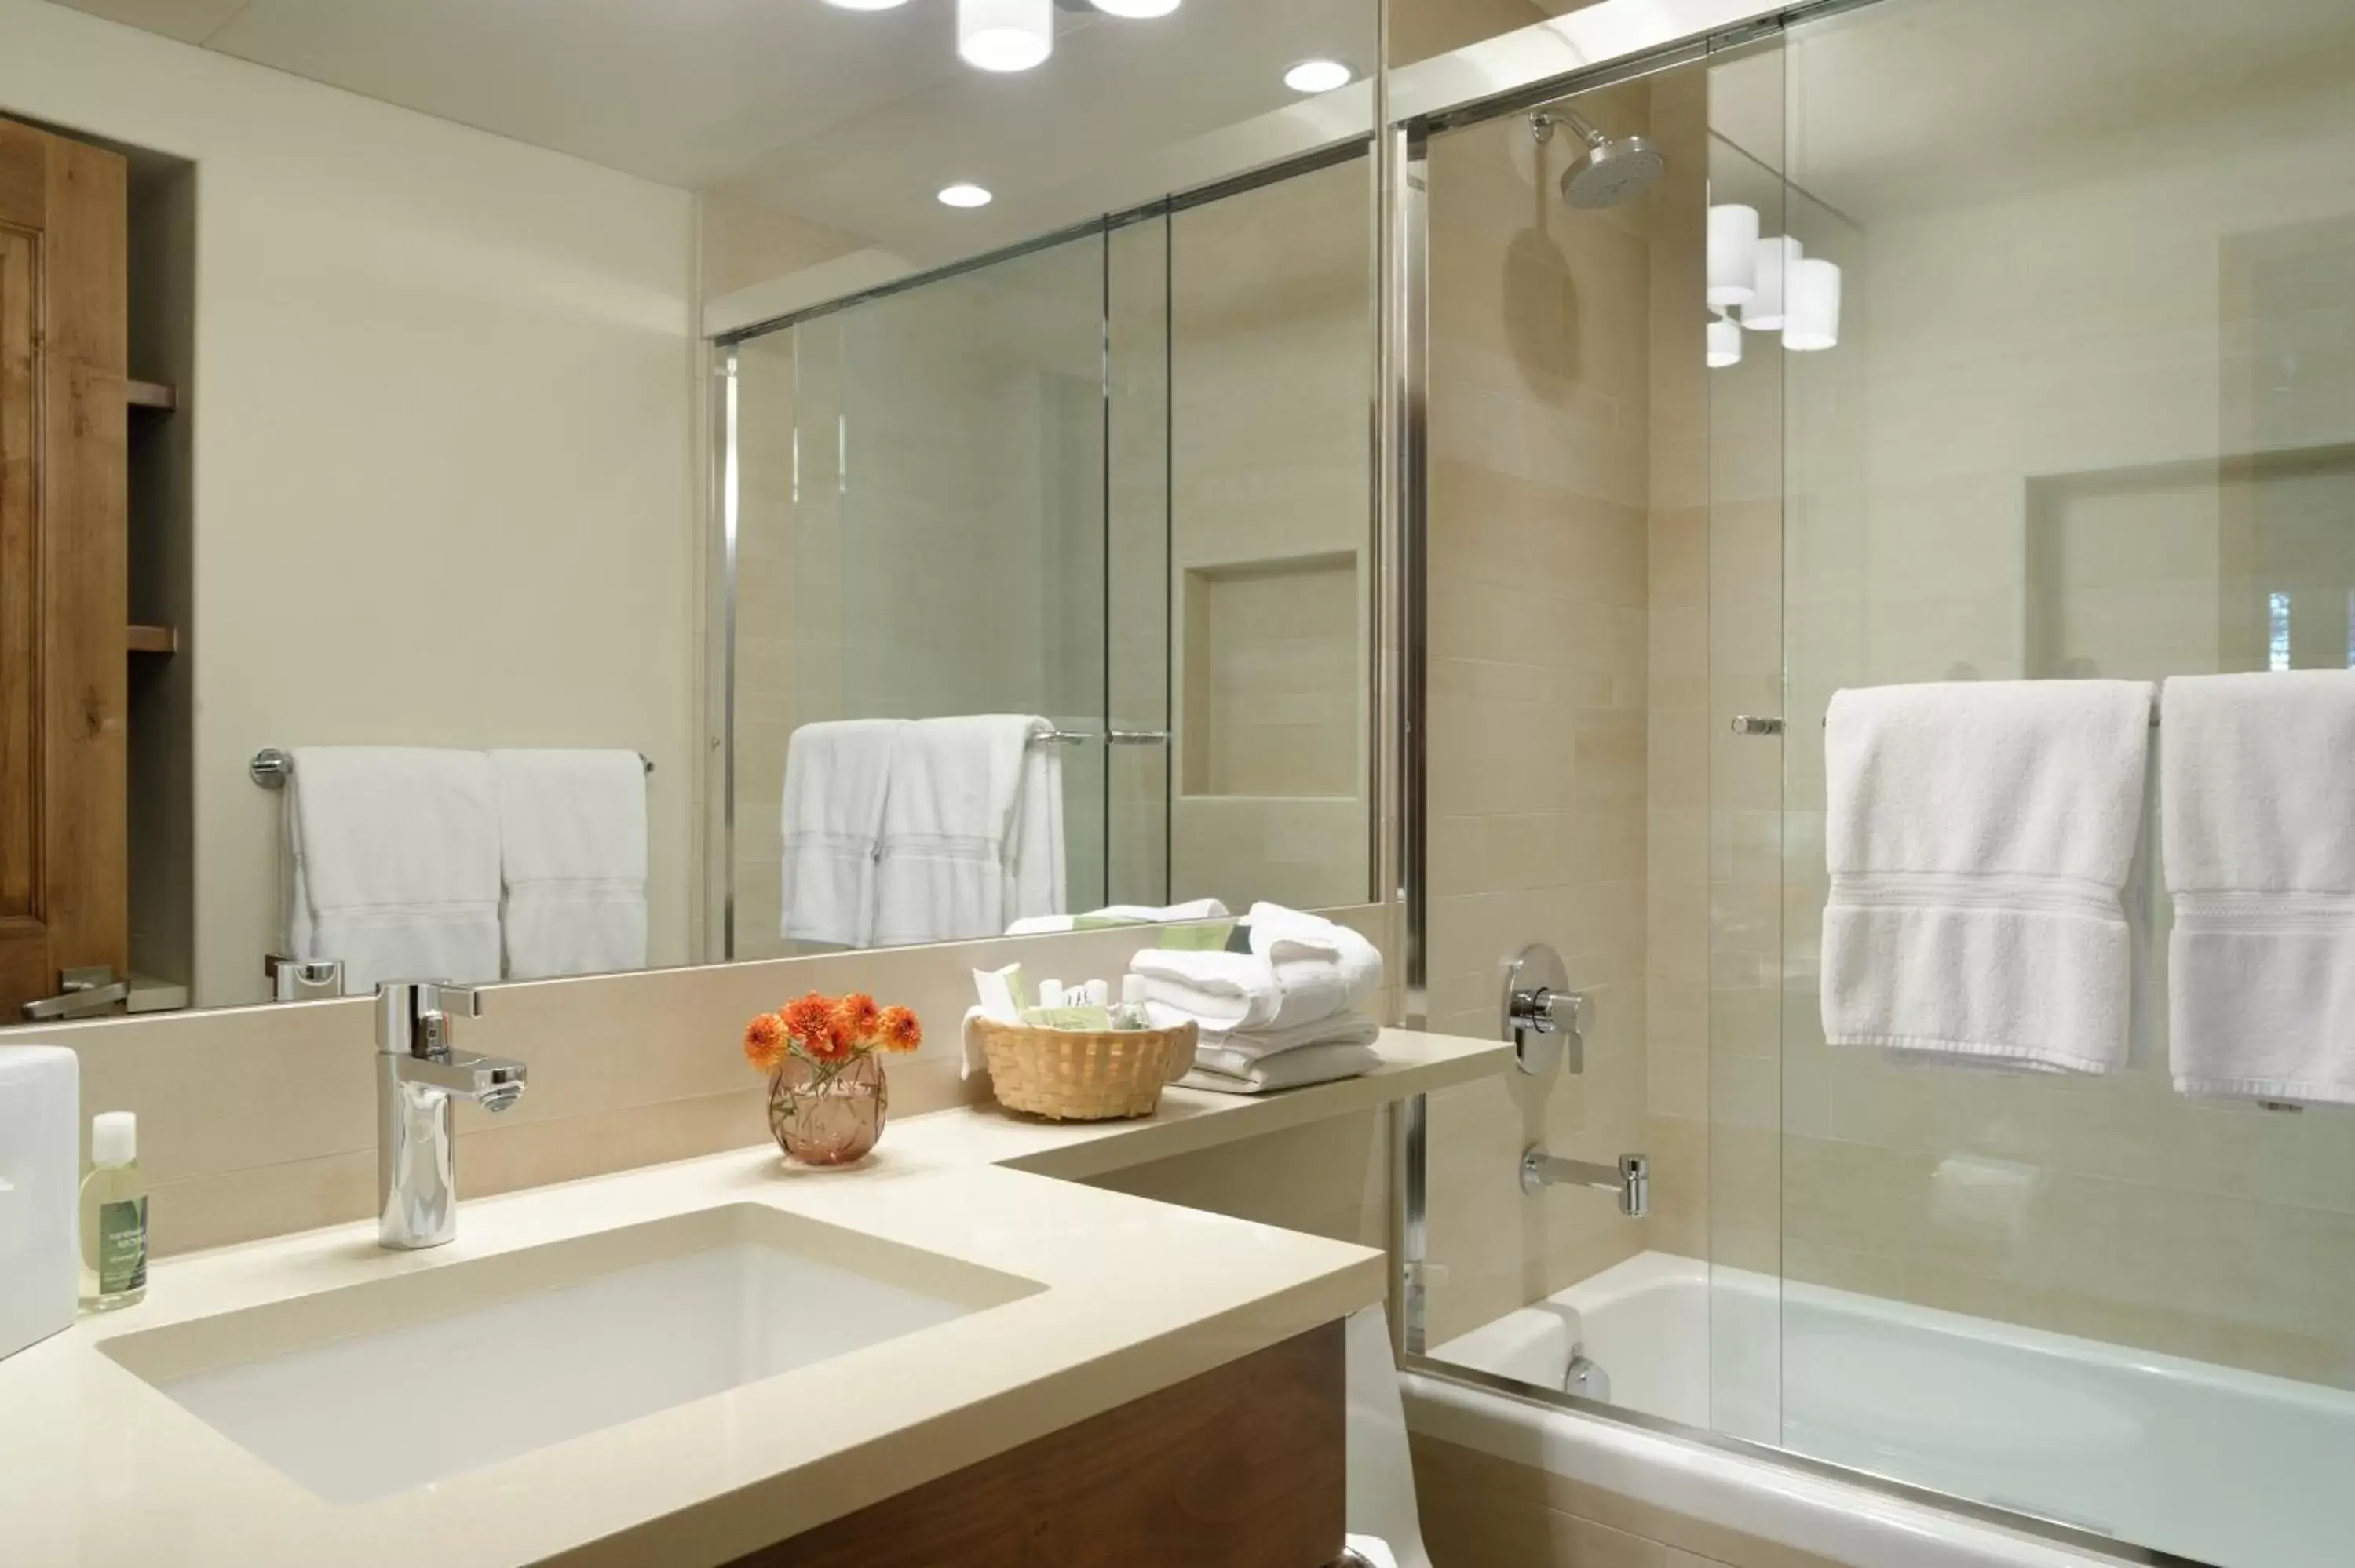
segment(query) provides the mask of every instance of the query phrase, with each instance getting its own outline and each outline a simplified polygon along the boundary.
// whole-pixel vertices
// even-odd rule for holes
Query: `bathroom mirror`
[[[0,152],[91,160],[104,200],[88,259],[49,260],[121,301],[90,364],[92,445],[40,449],[43,471],[102,475],[71,516],[103,545],[69,582],[69,551],[16,558],[48,608],[0,637],[0,668],[94,672],[87,683],[0,682],[0,1023],[365,991],[389,965],[492,980],[1028,930],[1112,905],[1355,904],[1368,899],[1374,185],[1369,160],[1378,0],[1042,0],[992,8],[944,0],[614,1],[589,12],[444,0],[0,0]],[[786,762],[801,728],[890,725],[935,779],[980,778],[1013,750],[1026,860],[1001,821],[991,873],[1023,887],[954,913],[902,906],[793,934],[787,916]],[[0,437],[66,366],[38,348],[40,290],[0,254]],[[464,907],[456,950],[352,938],[442,905]],[[513,911],[525,884],[553,891],[554,933],[519,964]],[[4,228],[35,235],[80,219],[9,211]],[[310,747],[433,753],[375,761]]]

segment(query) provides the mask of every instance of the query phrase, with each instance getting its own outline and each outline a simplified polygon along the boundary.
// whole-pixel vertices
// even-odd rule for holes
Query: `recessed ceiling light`
[[[1348,84],[1355,75],[1349,67],[1338,61],[1323,58],[1312,58],[1297,63],[1285,71],[1283,80],[1287,88],[1301,93],[1318,93],[1331,90]]]
[[[879,11],[895,8],[905,4],[907,0],[826,0],[826,4],[838,8],[855,11]]]
[[[942,189],[937,193],[937,198],[943,205],[961,208],[975,208],[988,205],[994,199],[992,191],[974,184],[959,181]]]
[[[1152,18],[1168,15],[1178,9],[1181,0],[1092,0],[1095,8],[1106,14],[1124,18]]]

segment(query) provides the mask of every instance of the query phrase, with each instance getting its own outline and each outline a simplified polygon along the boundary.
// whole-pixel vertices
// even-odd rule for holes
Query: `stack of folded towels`
[[[1360,1075],[1380,1065],[1372,1046],[1380,1032],[1368,1011],[1383,984],[1381,954],[1363,935],[1330,921],[1273,904],[1258,903],[1238,931],[1240,950],[1146,949],[1132,959],[1131,972],[1143,978],[1149,1012],[1156,1027],[1175,1027],[1190,1019],[1201,1029],[1194,1065],[1179,1081],[1188,1086],[1233,1094],[1257,1094]]]

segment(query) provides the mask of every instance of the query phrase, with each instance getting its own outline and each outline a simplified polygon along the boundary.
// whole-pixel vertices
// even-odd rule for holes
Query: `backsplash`
[[[960,1081],[956,1027],[971,1000],[970,969],[1021,961],[1031,974],[1076,978],[1119,973],[1156,928],[1128,928],[506,985],[487,991],[482,1018],[459,1026],[464,1047],[522,1059],[531,1070],[528,1093],[497,1118],[471,1107],[459,1107],[461,1192],[471,1198],[755,1145],[766,1139],[764,1087],[741,1057],[744,1020],[805,991],[861,990],[915,1008],[928,1029],[923,1050],[890,1065],[891,1115],[905,1118],[983,1098],[986,1081]],[[101,1021],[40,1031],[38,1041],[72,1046],[80,1057],[84,1110],[129,1109],[140,1116],[142,1161],[151,1181],[151,1249],[161,1255],[364,1218],[374,1210],[376,1169],[373,998]],[[1332,912],[1394,953],[1386,906]]]

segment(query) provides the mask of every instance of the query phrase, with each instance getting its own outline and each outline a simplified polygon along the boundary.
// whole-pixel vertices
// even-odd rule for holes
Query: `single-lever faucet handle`
[[[446,1018],[479,1018],[482,1014],[482,990],[476,986],[437,981],[421,983],[418,988],[418,1008],[421,1015],[437,1014]]]
[[[448,1050],[449,1021],[454,1017],[475,1018],[482,1014],[482,993],[478,987],[439,980],[397,980],[378,983],[378,1044],[380,1054],[399,1055],[428,1055]]]

